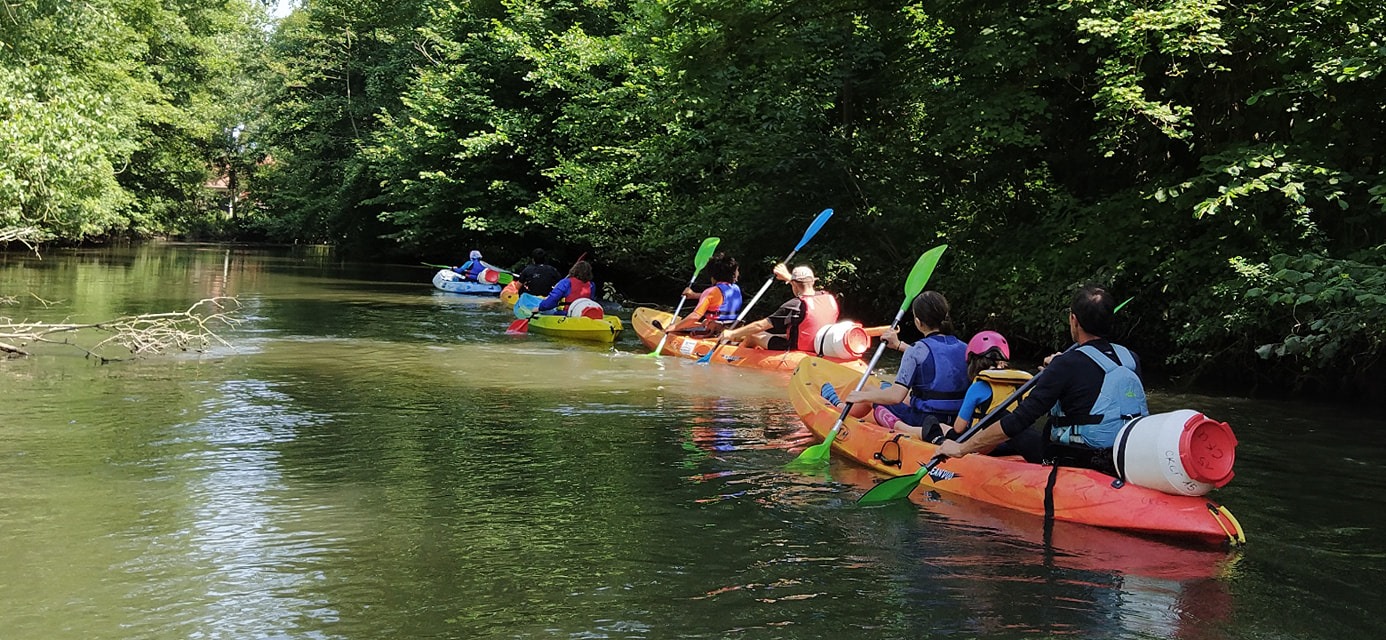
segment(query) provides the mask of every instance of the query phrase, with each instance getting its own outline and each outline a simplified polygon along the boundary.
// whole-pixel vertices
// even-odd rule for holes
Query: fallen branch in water
[[[5,227],[0,229],[0,245],[12,242],[19,242],[35,253],[40,258],[36,245],[52,237],[51,235],[36,227]]]
[[[231,297],[215,297],[201,300],[182,312],[159,313],[125,316],[101,322],[84,324],[14,322],[6,318],[0,318],[0,351],[18,355],[31,355],[25,348],[31,343],[68,345],[83,351],[87,357],[98,359],[102,364],[125,359],[106,355],[103,351],[118,348],[136,356],[173,351],[202,350],[213,344],[231,346],[215,332],[217,325],[232,327],[241,321],[233,316],[239,309],[238,299]],[[84,346],[82,338],[93,333],[107,335],[90,346]]]

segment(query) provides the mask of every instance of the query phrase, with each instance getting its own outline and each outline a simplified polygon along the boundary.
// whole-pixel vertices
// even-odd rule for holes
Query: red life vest
[[[567,305],[579,299],[587,298],[591,298],[592,286],[590,282],[584,282],[576,278],[571,277],[566,278],[569,282],[569,292],[562,300],[559,308],[566,308]]]
[[[819,329],[837,322],[839,317],[839,310],[837,302],[833,295],[825,291],[820,291],[810,296],[800,296],[802,312],[802,317],[795,334],[794,350],[811,352],[815,351],[814,340]]]

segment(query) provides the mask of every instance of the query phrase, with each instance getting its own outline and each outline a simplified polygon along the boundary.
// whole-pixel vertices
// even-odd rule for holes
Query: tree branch
[[[21,355],[29,355],[25,348],[29,343],[69,345],[84,352],[88,358],[97,358],[102,364],[134,357],[171,351],[201,351],[214,344],[231,346],[214,331],[219,326],[233,327],[242,321],[234,316],[240,307],[238,299],[231,297],[215,297],[201,300],[182,312],[142,314],[88,324],[15,322],[0,317],[0,351]],[[116,350],[128,353],[128,357],[115,357],[109,353]],[[104,338],[97,340],[94,334],[105,334]],[[96,340],[90,347],[84,344],[92,340]]]

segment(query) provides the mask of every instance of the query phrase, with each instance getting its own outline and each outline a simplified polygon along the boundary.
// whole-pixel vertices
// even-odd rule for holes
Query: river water
[[[510,317],[497,301],[434,292],[428,267],[342,262],[323,249],[272,250],[190,245],[147,245],[131,248],[0,254],[0,316],[15,320],[93,322],[128,314],[182,310],[203,297],[236,296],[241,324],[218,330],[229,346],[99,365],[69,345],[36,345],[32,357],[0,360],[0,635],[8,639],[185,638],[1028,638],[1381,638],[1386,484],[1383,424],[1350,409],[1152,393],[1152,409],[1196,408],[1233,425],[1240,440],[1235,481],[1214,494],[1245,526],[1250,543],[1239,551],[1189,547],[1062,523],[1047,534],[1040,519],[944,495],[869,510],[854,506],[872,475],[839,460],[817,476],[783,469],[808,439],[783,394],[786,375],[634,357],[646,350],[629,334],[612,346],[503,335]]]

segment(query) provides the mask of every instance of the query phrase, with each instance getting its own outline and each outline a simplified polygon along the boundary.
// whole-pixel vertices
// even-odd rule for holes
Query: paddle
[[[913,475],[891,478],[875,486],[860,497],[857,503],[864,506],[880,504],[908,497],[923,479],[927,475],[946,458],[940,455],[936,455]],[[964,442],[984,428],[994,423],[1002,417],[1002,412],[1031,389],[1045,372],[1042,368],[1038,373],[1018,388],[984,417],[958,437],[958,442]],[[1133,299],[1129,298],[1114,308],[1113,314]],[[1065,352],[1077,348],[1077,343],[1069,347]]]
[[[905,297],[890,326],[895,329],[916,296],[924,289],[947,245],[941,245],[927,251],[919,257],[908,277],[904,286]],[[842,426],[854,403],[849,402],[844,405],[837,420],[823,442],[806,448],[790,465],[797,465],[823,464],[829,460],[832,443]],[[864,385],[885,349],[885,342],[881,341],[865,372],[854,389],[859,391]]]
[[[497,272],[498,276],[497,283],[503,286],[508,284],[513,280],[514,274],[510,272],[500,269],[486,263],[482,263],[486,266]],[[421,262],[422,265],[445,270],[452,270],[453,266]]]
[[[696,282],[698,275],[706,265],[721,240],[717,237],[708,237],[701,244],[694,258],[695,271],[686,288],[692,287]],[[651,353],[647,354],[647,357],[658,357],[668,337],[668,332],[666,331],[657,345]],[[678,321],[680,312],[686,298],[681,294],[673,314],[674,322]]]
[[[823,210],[809,226],[800,240],[789,254],[782,262],[786,265],[809,240],[813,238],[834,212],[830,207]],[[734,329],[741,324],[751,307],[755,305],[776,279],[772,276],[765,283],[748,304],[744,305],[740,312],[730,327]],[[709,363],[714,354],[724,343],[719,335],[717,343],[705,354],[696,361],[699,365]]]

